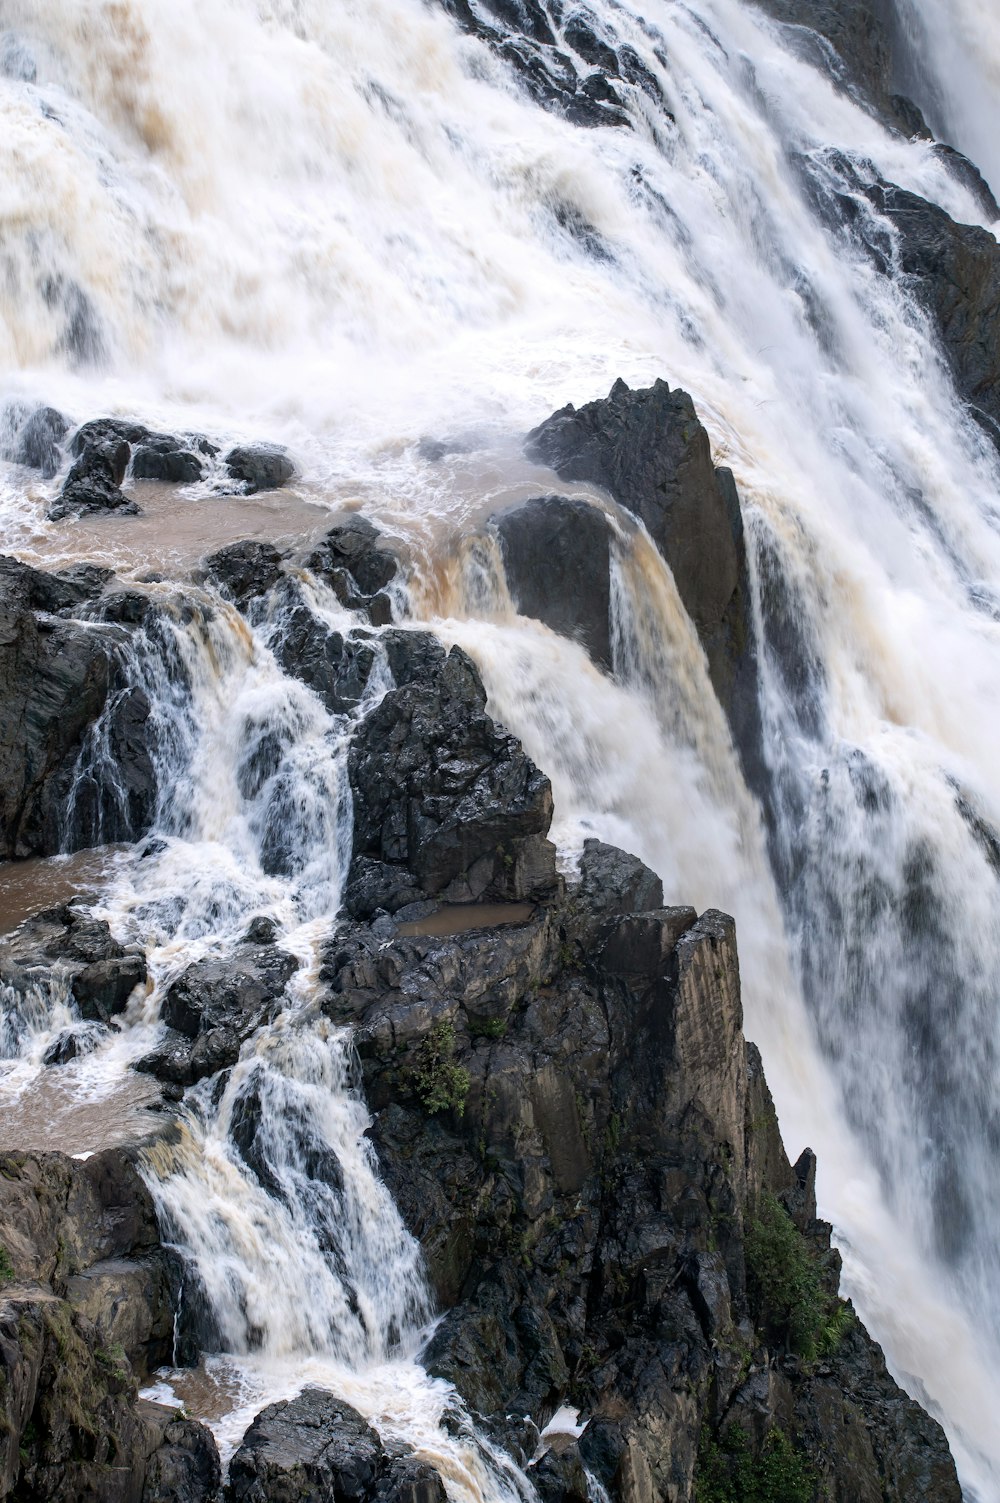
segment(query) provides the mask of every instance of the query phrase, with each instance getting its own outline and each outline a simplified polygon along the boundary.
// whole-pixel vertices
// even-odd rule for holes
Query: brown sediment
[[[101,1100],[80,1099],[78,1075],[72,1065],[47,1067],[17,1095],[0,1078],[0,1151],[19,1150],[58,1151],[71,1155],[96,1152],[101,1149],[137,1142],[164,1127],[164,1114],[148,1110],[161,1100],[160,1089],[154,1078],[127,1071],[116,1088]]]
[[[64,902],[75,896],[96,891],[112,872],[116,858],[128,848],[122,844],[50,858],[36,858],[0,863],[0,936],[9,933],[31,915]]]
[[[404,937],[429,936],[447,936],[482,928],[523,925],[530,920],[534,911],[533,905],[525,903],[471,904],[445,906],[424,918],[399,924],[399,934]]]

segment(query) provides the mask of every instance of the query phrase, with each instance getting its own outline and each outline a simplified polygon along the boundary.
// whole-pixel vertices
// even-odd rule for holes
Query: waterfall
[[[280,1018],[247,1045],[220,1098],[191,1091],[182,1145],[149,1168],[167,1219],[187,1253],[246,1405],[330,1372],[362,1411],[439,1458],[460,1489],[518,1489],[496,1458],[440,1428],[450,1397],[423,1376],[414,1356],[428,1311],[416,1255],[369,1162],[348,1043],[314,1014],[309,982],[317,941],[337,910],[351,830],[345,762],[351,717],[333,716],[277,663],[281,619],[245,621],[205,584],[187,620],[167,583],[143,579],[152,560],[197,558],[195,539],[302,532],[345,506],[361,508],[410,553],[413,612],[479,662],[494,710],[552,779],[564,862],[589,832],[630,848],[659,870],[671,900],[731,908],[738,919],[749,1035],[760,1043],[788,1145],[818,1150],[820,1205],[837,1226],[849,1288],[898,1375],[946,1423],[971,1497],[1000,1498],[995,1016],[1000,984],[1000,791],[993,706],[1000,701],[1000,460],[955,387],[928,320],[900,269],[896,230],[856,189],[879,178],[923,196],[964,224],[984,224],[982,202],[931,143],[892,132],[813,63],[794,35],[745,0],[580,4],[603,44],[638,57],[651,88],[622,88],[627,126],[586,128],[530,100],[508,65],[433,4],[394,0],[7,0],[0,43],[0,352],[9,404],[54,403],[76,422],[118,410],[170,430],[287,442],[302,467],[294,496],[252,512],[205,481],[171,492],[169,510],[77,524],[44,520],[56,482],[0,464],[0,523],[9,549],[42,565],[99,553],[157,605],[127,664],[160,724],[156,841],[115,863],[97,911],[147,952],[153,984],[110,1044],[70,1066],[81,1092],[108,1089],[152,1043],[165,990],[192,960],[229,953],[254,917],[268,915],[301,965]],[[662,376],[687,389],[740,490],[754,587],[771,822],[754,805],[670,574],[641,528],[617,515],[612,578],[613,680],[570,643],[514,612],[486,523],[515,501],[557,490],[609,506],[522,459],[520,436],[557,407],[603,395],[618,376],[637,386]],[[930,121],[1000,186],[992,106],[1000,74],[1000,28],[975,0],[897,0],[901,69]],[[99,838],[122,838],[126,810],[98,727],[77,784]],[[25,1080],[66,1018],[64,998],[36,999],[23,1032],[3,1042]],[[285,1114],[258,1174],[239,1153],[238,1124],[250,1101]],[[338,603],[307,579],[312,609],[338,621]],[[351,1235],[323,1231],[335,1203]]]

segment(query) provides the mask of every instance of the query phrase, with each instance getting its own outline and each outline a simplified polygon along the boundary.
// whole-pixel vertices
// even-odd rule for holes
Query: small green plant
[[[445,1018],[434,1024],[417,1051],[417,1061],[412,1073],[413,1086],[425,1109],[431,1114],[451,1109],[462,1116],[470,1085],[469,1072],[455,1062],[455,1032],[453,1023]]]
[[[852,1322],[848,1307],[824,1289],[818,1257],[800,1233],[783,1205],[772,1194],[762,1195],[758,1216],[751,1224],[746,1240],[748,1290],[760,1323],[778,1333],[791,1351],[810,1362],[835,1350]]]
[[[782,1431],[775,1429],[768,1434],[759,1453],[754,1457],[746,1433],[736,1425],[729,1425],[716,1442],[707,1430],[703,1430],[695,1476],[695,1503],[813,1503],[818,1479],[805,1457],[798,1453]]]
[[[473,1037],[484,1037],[492,1039],[499,1039],[505,1036],[508,1026],[508,1020],[504,1016],[480,1022],[476,1020],[470,1020],[470,1032]]]
[[[0,1243],[0,1286],[8,1283],[12,1281],[14,1277],[14,1269],[12,1261],[9,1254],[4,1246]]]

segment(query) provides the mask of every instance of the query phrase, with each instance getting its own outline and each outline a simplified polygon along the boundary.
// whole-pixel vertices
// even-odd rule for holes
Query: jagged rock
[[[380,1503],[444,1503],[444,1486],[433,1469],[409,1456],[392,1457],[385,1451],[376,1433],[354,1409],[322,1389],[307,1389],[294,1400],[269,1406],[258,1415],[230,1464],[229,1503],[282,1503],[293,1498],[306,1503]]]
[[[536,0],[439,0],[464,31],[478,38],[509,65],[525,90],[539,105],[586,127],[632,125],[626,104],[629,93],[642,92],[651,100],[664,123],[672,120],[657,80],[631,46],[622,44],[609,33],[606,39],[599,35],[596,15],[578,9],[546,8]]]
[[[145,692],[126,681],[121,633],[53,615],[74,610],[99,596],[110,572],[84,564],[49,576],[11,559],[0,558],[0,858],[47,854],[120,839],[138,838],[148,828],[156,804],[157,780],[152,755],[154,731]],[[80,755],[89,731],[102,716],[117,768],[115,787],[78,787],[74,822],[66,823],[67,801],[76,780]]]
[[[276,610],[278,619],[274,651],[285,672],[303,682],[316,693],[331,714],[343,714],[355,708],[363,699],[377,656],[369,633],[363,630],[345,634],[332,628],[314,614],[296,585],[290,581]]]
[[[218,1449],[213,1435],[205,1426],[161,1405],[141,1400],[138,1406],[140,1416],[162,1437],[147,1464],[141,1503],[213,1503],[220,1493],[222,1474]]]
[[[551,466],[563,479],[597,484],[643,523],[670,568],[683,604],[696,628],[707,656],[713,685],[728,717],[748,775],[755,788],[762,783],[757,671],[745,542],[738,496],[731,471],[713,466],[708,434],[698,419],[690,396],[659,379],[650,389],[633,391],[619,379],[608,398],[577,408],[566,406],[529,434],[524,447],[528,457]],[[596,542],[603,563],[604,540]],[[596,561],[587,566],[590,573],[601,567]]]
[[[205,559],[205,568],[209,576],[227,592],[241,606],[267,593],[281,577],[282,554],[270,544],[253,540],[245,540],[227,546]]]
[[[51,1291],[51,1297],[67,1301],[74,1318],[84,1320],[98,1350],[119,1347],[139,1373],[148,1373],[171,1358],[173,1327],[171,1264],[160,1244],[154,1204],[128,1149],[105,1149],[80,1162],[58,1153],[10,1153],[0,1156],[0,1237],[18,1282],[26,1281]]]
[[[71,427],[62,414],[50,407],[42,407],[32,413],[18,432],[11,456],[15,462],[40,471],[43,478],[49,479],[56,475],[61,463],[64,441]]]
[[[242,1043],[277,1009],[287,983],[299,964],[291,955],[272,946],[251,940],[226,957],[195,962],[169,987],[160,1014],[170,1031],[158,1047],[135,1064],[139,1071],[183,1087],[236,1063]]]
[[[124,1010],[135,988],[145,983],[147,975],[145,956],[140,947],[124,947],[115,940],[106,921],[94,919],[80,903],[75,901],[45,911],[24,922],[11,936],[0,942],[0,979],[24,997],[35,985],[43,987],[51,980],[65,984],[83,1019],[103,1023]]]
[[[585,1468],[616,1498],[671,1497],[691,1503],[697,1477],[708,1464],[705,1436],[727,1437],[737,1425],[755,1457],[779,1429],[809,1475],[839,1498],[958,1500],[960,1495],[943,1434],[888,1379],[880,1353],[836,1298],[839,1263],[815,1211],[813,1155],[788,1165],[757,1052],[744,1043],[733,923],[721,914],[662,908],[662,887],[635,859],[595,842],[584,851],[581,881],[517,928],[405,939],[385,927],[342,924],[323,955],[324,1008],[337,1023],[353,1023],[382,1172],[423,1252],[445,1314],[426,1352],[429,1370],[451,1381],[499,1439],[523,1456],[522,1414],[541,1424],[568,1400],[590,1420],[577,1446],[534,1467],[546,1498],[574,1495]],[[768,1346],[774,1291],[762,1291],[751,1247],[758,1217],[781,1217],[792,1251],[815,1284],[817,1309],[846,1332],[815,1364],[787,1353],[784,1328]]]
[[[231,476],[240,486],[245,495],[282,488],[295,476],[295,465],[285,449],[276,445],[252,444],[232,447],[226,454],[223,461]]]
[[[74,451],[80,455],[70,469],[59,497],[48,509],[47,516],[52,521],[66,517],[113,511],[123,514],[137,514],[140,508],[121,489],[129,463],[130,449],[126,439],[110,433],[105,437],[89,436],[82,449],[77,447],[82,428],[74,441]]]
[[[328,583],[344,606],[365,611],[374,626],[386,625],[392,618],[391,602],[386,590],[399,570],[399,562],[394,553],[382,546],[380,534],[366,518],[355,516],[331,530],[306,558],[306,566]]]
[[[486,695],[474,664],[460,649],[455,649],[422,677],[389,692],[360,725],[350,752],[349,771],[355,804],[353,857],[345,904],[355,916],[368,916],[378,908],[393,910],[431,895],[447,902],[522,899],[555,885],[554,851],[545,841],[552,814],[551,787],[515,741],[485,714]]]
[[[507,580],[517,611],[584,645],[596,665],[609,672],[613,669],[610,614],[610,524],[600,509],[585,502],[554,496],[534,499],[493,519],[500,538]]]
[[[886,276],[902,271],[935,327],[958,389],[993,440],[1000,447],[1000,279],[1000,247],[992,234],[979,226],[956,224],[944,210],[915,194],[878,178],[871,163],[859,163],[842,151],[825,152],[821,166],[806,156],[799,161],[816,207],[834,224],[846,227]],[[891,246],[885,233],[886,220],[896,235]],[[865,198],[878,213],[877,219],[862,207]],[[991,194],[987,209],[999,212]]]

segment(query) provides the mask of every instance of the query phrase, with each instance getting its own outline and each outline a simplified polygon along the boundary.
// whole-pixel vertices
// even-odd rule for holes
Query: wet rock
[[[579,882],[546,903],[520,928],[405,939],[378,925],[342,924],[327,946],[320,973],[330,1017],[353,1024],[382,1172],[423,1251],[444,1315],[425,1353],[429,1370],[453,1383],[495,1437],[525,1457],[522,1414],[541,1425],[567,1401],[590,1419],[582,1438],[540,1459],[532,1469],[544,1498],[587,1496],[587,1470],[616,1498],[693,1496],[704,1483],[707,1439],[744,1425],[751,1456],[787,1444],[809,1477],[839,1497],[957,1502],[960,1494],[942,1433],[889,1379],[880,1354],[836,1296],[839,1265],[816,1213],[812,1154],[789,1166],[756,1051],[744,1044],[734,924],[722,914],[663,907],[661,884],[636,858],[593,841],[584,851]],[[817,1366],[787,1355],[784,1338],[770,1342],[751,1245],[761,1216],[777,1216],[825,1320],[839,1330]]]
[[[137,514],[140,508],[121,489],[129,463],[130,451],[128,441],[119,437],[109,436],[88,443],[69,471],[59,497],[49,508],[47,514],[49,520],[59,520],[66,517],[113,511],[122,514]]]
[[[395,555],[384,546],[377,530],[366,518],[355,516],[331,530],[313,550],[306,560],[306,566],[328,583],[342,603],[352,609],[366,610],[375,625],[387,624],[391,617],[391,606],[385,591],[398,573],[399,563]]]
[[[0,557],[0,858],[45,855],[120,839],[139,838],[149,826],[156,803],[156,775],[152,755],[155,732],[145,694],[128,683],[124,634],[64,617],[99,596],[110,575],[96,566],[82,565],[52,576]],[[72,820],[67,809],[90,732],[102,719],[116,767],[115,778],[78,787]]]
[[[183,1087],[236,1063],[243,1041],[279,1008],[287,982],[298,966],[294,957],[270,945],[252,942],[240,946],[231,956],[193,963],[168,989],[160,1016],[171,1031],[160,1045],[136,1064],[138,1070]]]
[[[316,693],[331,714],[343,714],[357,707],[363,698],[378,657],[369,636],[358,632],[343,633],[334,629],[314,614],[298,589],[290,584],[284,603],[278,607],[279,624],[274,651],[285,672],[304,683]]]
[[[147,1464],[141,1503],[213,1503],[220,1495],[222,1472],[217,1445],[211,1431],[204,1425],[184,1417],[177,1411],[141,1400],[138,1408],[141,1416],[161,1437]]]
[[[464,652],[456,648],[425,677],[389,692],[360,725],[350,752],[349,772],[355,803],[353,858],[346,899],[348,910],[359,917],[434,895],[447,902],[522,899],[555,886],[554,851],[545,841],[552,814],[551,787],[515,741],[485,714],[486,695],[477,671]]]
[[[756,663],[745,541],[738,496],[730,471],[713,467],[709,438],[697,417],[690,396],[659,379],[650,389],[634,391],[618,380],[607,399],[560,410],[528,435],[524,448],[529,458],[551,466],[563,479],[597,484],[643,523],[672,573],[682,602],[696,628],[707,656],[713,685],[729,720],[747,771],[755,785],[760,781],[761,736]],[[599,568],[597,560],[587,565],[589,573]]]
[[[234,1503],[277,1503],[294,1498],[305,1503],[364,1503],[377,1497],[395,1503],[443,1503],[444,1488],[431,1469],[407,1457],[389,1458],[374,1430],[352,1408],[321,1389],[307,1389],[294,1400],[269,1406],[257,1416],[231,1463],[227,1497]]]
[[[42,407],[33,412],[21,428],[14,443],[11,457],[15,462],[40,471],[43,479],[49,479],[55,476],[61,464],[64,443],[71,426],[60,412],[50,407]]]
[[[218,452],[217,448],[202,436],[180,437],[176,435],[146,433],[133,447],[131,459],[132,476],[138,480],[152,480],[176,484],[192,484],[204,479],[208,471],[209,462]]]
[[[553,496],[535,499],[494,519],[493,523],[500,539],[507,582],[517,610],[584,646],[597,666],[610,673],[613,669],[610,615],[610,524],[600,509],[582,501]]]
[[[831,173],[806,157],[799,162],[818,210],[862,246],[885,276],[904,275],[935,327],[957,388],[996,445],[1000,446],[1000,250],[994,235],[979,226],[957,224],[942,209],[911,192],[877,178],[870,163],[858,163],[843,151],[826,152],[824,162],[835,170]],[[885,234],[886,223],[895,234],[891,246]],[[864,200],[877,212],[877,217],[867,210]],[[996,207],[990,194],[989,210]]]
[[[45,1050],[42,1061],[45,1066],[64,1064],[92,1052],[99,1047],[105,1036],[104,1028],[92,1026],[88,1028],[75,1028],[62,1031]]]
[[[282,576],[282,554],[270,544],[251,540],[245,540],[227,546],[205,559],[205,568],[210,578],[219,585],[241,606],[267,593]]]
[[[278,489],[287,485],[295,475],[295,466],[286,449],[276,445],[260,444],[234,446],[225,454],[223,462],[233,480],[239,484],[244,494],[251,494]]]
[[[483,0],[479,5],[467,0],[439,0],[463,30],[479,39],[509,66],[523,88],[539,105],[584,127],[629,126],[639,90],[653,102],[664,124],[671,120],[657,80],[631,46],[621,44],[613,34],[600,35],[596,15],[578,9],[546,8],[536,0]]]
[[[124,947],[113,938],[107,922],[92,918],[82,905],[75,901],[40,913],[22,924],[10,937],[0,942],[0,979],[23,997],[35,987],[64,986],[85,1020],[104,1023],[124,1010],[135,988],[145,984],[147,977],[145,956],[140,947]]]

